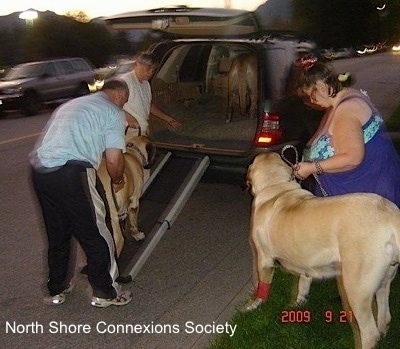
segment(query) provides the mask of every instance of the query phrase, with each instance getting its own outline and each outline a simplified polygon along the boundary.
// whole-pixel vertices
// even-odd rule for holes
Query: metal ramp
[[[145,185],[140,202],[139,215],[139,228],[146,234],[146,238],[142,241],[132,241],[125,238],[124,247],[119,257],[118,261],[121,282],[129,282],[136,276],[164,234],[173,224],[181,211],[209,165],[209,159],[207,156],[197,157],[183,157],[174,155],[167,153],[161,159]]]

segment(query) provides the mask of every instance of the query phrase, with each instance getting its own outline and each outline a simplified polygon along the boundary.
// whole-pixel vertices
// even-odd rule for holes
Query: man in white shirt
[[[127,83],[130,92],[128,101],[124,106],[124,110],[133,116],[138,122],[140,126],[141,135],[149,135],[149,116],[151,114],[167,123],[170,128],[174,130],[178,129],[181,125],[179,121],[168,115],[159,109],[152,101],[152,96],[151,87],[149,81],[153,75],[157,67],[157,62],[153,55],[142,51],[134,60],[132,71],[122,75],[121,79]]]

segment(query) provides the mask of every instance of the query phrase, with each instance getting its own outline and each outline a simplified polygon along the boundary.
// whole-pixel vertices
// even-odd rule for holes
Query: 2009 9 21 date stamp
[[[313,318],[311,310],[300,309],[295,310],[282,310],[280,318],[281,323],[308,323],[312,322],[312,318]],[[354,318],[353,314],[351,310],[339,310],[341,311],[325,310],[323,316],[323,320],[327,323],[337,322],[342,323],[349,323],[353,322]]]

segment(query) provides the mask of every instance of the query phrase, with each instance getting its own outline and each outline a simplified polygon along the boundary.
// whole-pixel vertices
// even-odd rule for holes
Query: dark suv
[[[185,7],[179,7],[121,14],[108,18],[107,22],[115,29],[123,30],[136,28],[157,30],[175,37],[152,45],[149,50],[158,56],[161,63],[151,82],[154,102],[172,116],[181,121],[182,127],[177,131],[171,131],[156,120],[152,120],[152,136],[159,149],[186,154],[203,154],[210,157],[210,168],[234,171],[242,174],[257,153],[268,151],[279,151],[285,144],[294,144],[301,148],[313,132],[320,116],[319,112],[306,108],[299,98],[289,96],[286,92],[292,65],[299,55],[315,48],[310,43],[294,39],[278,39],[260,30],[254,13],[240,10],[224,9],[193,9]],[[240,69],[245,69],[245,74],[238,76]]]
[[[64,58],[50,60],[26,63],[15,66],[0,80],[0,113],[5,110],[11,110],[18,109],[23,111],[27,115],[35,115],[43,103],[50,102],[83,95],[89,93],[89,85],[93,84],[95,75],[92,64],[82,58]]]

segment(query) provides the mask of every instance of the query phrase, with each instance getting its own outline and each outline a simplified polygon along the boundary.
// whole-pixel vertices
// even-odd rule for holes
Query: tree
[[[109,58],[113,51],[114,44],[112,35],[104,25],[93,21],[89,22],[78,21],[74,18],[66,16],[58,16],[51,13],[46,14],[42,13],[31,28],[27,28],[27,34],[22,44],[25,60],[38,60],[51,57],[70,56],[82,56],[87,58],[97,66],[103,65]],[[85,18],[85,14],[81,13],[79,18]]]
[[[129,39],[128,34],[126,31],[117,31],[112,34],[113,38],[113,50],[114,54],[119,55],[132,55],[136,52],[138,51],[137,44]]]
[[[78,22],[86,23],[90,22],[90,20],[88,16],[82,11],[69,11],[64,15],[71,18],[77,21]]]
[[[4,28],[0,28],[0,48],[1,46],[0,55],[0,67],[9,66],[13,65],[17,62],[21,60],[22,54],[20,44],[22,42],[23,38],[26,34],[25,30],[16,27],[12,29]]]

